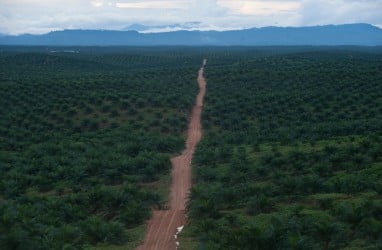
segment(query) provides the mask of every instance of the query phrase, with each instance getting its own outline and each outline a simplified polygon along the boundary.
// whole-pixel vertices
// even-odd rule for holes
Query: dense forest
[[[196,77],[203,58],[209,59],[206,67],[207,89],[202,116],[203,136],[193,159],[193,185],[188,206],[188,223],[180,236],[180,249],[380,249],[382,238],[382,50],[378,47],[213,47],[208,48],[162,47],[149,48],[131,47],[83,47],[59,48],[2,46],[0,53],[0,249],[134,249],[143,237],[145,221],[150,217],[152,208],[164,208],[170,181],[170,157],[183,150],[189,115],[198,90]]]
[[[80,249],[92,246],[117,245],[133,248],[143,235],[145,219],[149,219],[152,207],[161,207],[167,199],[170,164],[170,156],[183,149],[188,116],[197,92],[196,73],[201,63],[201,56],[190,57],[178,50],[111,50],[89,49],[82,53],[42,52],[35,48],[5,48],[0,57],[0,249]]]
[[[194,158],[194,184],[189,205],[189,224],[185,229],[181,242],[181,249],[371,249],[380,249],[382,244],[382,56],[380,52],[371,53],[348,49],[338,50],[329,48],[319,51],[306,51],[258,57],[252,54],[224,57],[217,64],[210,60],[206,70],[208,85],[202,122],[204,135]]]

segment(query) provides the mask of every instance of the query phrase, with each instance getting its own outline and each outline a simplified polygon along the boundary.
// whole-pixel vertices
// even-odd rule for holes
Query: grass
[[[130,229],[126,230],[127,235],[129,236],[128,243],[129,244],[121,245],[102,245],[102,244],[95,246],[89,246],[84,248],[87,250],[133,250],[137,248],[143,240],[144,235],[146,226],[144,225],[140,225],[140,226]]]

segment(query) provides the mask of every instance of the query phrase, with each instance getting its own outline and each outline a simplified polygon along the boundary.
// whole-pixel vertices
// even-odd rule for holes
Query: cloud
[[[300,18],[299,23],[306,25],[312,25],[334,23],[352,23],[359,22],[377,24],[382,23],[382,1],[378,0],[334,0],[330,1],[322,0],[302,0],[302,6],[299,12]]]
[[[92,6],[93,5],[95,7],[102,7],[104,3],[102,3],[104,2],[99,0],[95,0],[90,2]]]
[[[146,1],[144,2],[132,2],[134,3],[128,2],[129,3],[123,2],[117,2],[116,5],[117,8],[130,8],[149,9],[185,9],[186,7],[183,2],[179,1]]]
[[[239,15],[267,15],[276,14],[284,12],[291,12],[295,11],[300,8],[301,4],[297,1],[257,1],[239,0],[235,1],[231,0],[219,0],[220,5],[224,6],[230,9],[235,13]]]
[[[195,21],[200,22],[199,26],[194,28],[222,30],[275,25],[280,26],[299,26],[364,22],[382,26],[382,0],[238,0],[80,0],[0,0],[0,33],[18,34],[23,33],[44,33],[52,30],[69,29],[121,29],[133,23],[139,23],[147,25],[167,25],[175,23],[182,23]]]

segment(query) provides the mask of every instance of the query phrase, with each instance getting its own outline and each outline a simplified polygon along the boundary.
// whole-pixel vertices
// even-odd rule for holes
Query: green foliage
[[[204,249],[379,249],[381,244],[382,178],[382,80],[380,48],[344,48],[278,47],[254,48],[81,48],[79,54],[51,53],[45,48],[5,47],[0,56],[0,227],[0,249],[110,249],[136,246],[152,207],[161,207],[166,199],[162,177],[170,173],[169,157],[183,148],[188,116],[197,92],[195,75],[203,57],[208,59],[206,70],[208,84],[202,121],[204,133],[194,158],[194,185],[190,193],[188,237],[195,239],[189,245]]]
[[[89,246],[104,245],[130,245],[138,236],[129,232],[142,225],[150,216],[152,207],[161,207],[166,199],[163,191],[155,188],[161,176],[168,175],[171,167],[170,156],[180,151],[184,144],[183,131],[187,130],[187,117],[197,92],[196,73],[203,58],[199,55],[191,56],[174,51],[171,55],[159,51],[142,50],[138,53],[133,50],[119,51],[111,53],[104,49],[84,48],[85,52],[73,55],[41,52],[16,52],[9,48],[0,57],[0,217],[0,249],[82,249]],[[189,63],[182,64],[185,58],[189,58]]]
[[[382,184],[382,83],[382,58],[380,54],[328,49],[318,52],[291,53],[287,55],[260,56],[249,49],[244,57],[241,53],[222,56],[219,64],[210,59],[207,68],[208,88],[203,116],[204,136],[196,152],[194,164],[194,181],[189,208],[191,233],[202,249],[379,249],[382,235],[381,220]]]

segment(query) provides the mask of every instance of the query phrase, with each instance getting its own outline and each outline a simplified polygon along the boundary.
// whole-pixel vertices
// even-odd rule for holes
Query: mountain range
[[[382,29],[378,27],[368,24],[345,24],[343,25],[331,25],[304,27],[269,27],[224,31],[192,31],[184,30],[168,32],[148,33],[141,33],[135,30],[114,31],[110,30],[70,30],[54,31],[46,34],[38,35],[34,35],[28,34],[13,36],[8,35],[0,36],[0,45],[29,45],[74,46],[172,46],[180,45],[191,46],[261,46],[284,45],[290,46],[297,45],[326,45],[330,46],[345,45],[374,46],[378,46],[382,45]],[[128,28],[147,29],[147,26],[136,25]]]

